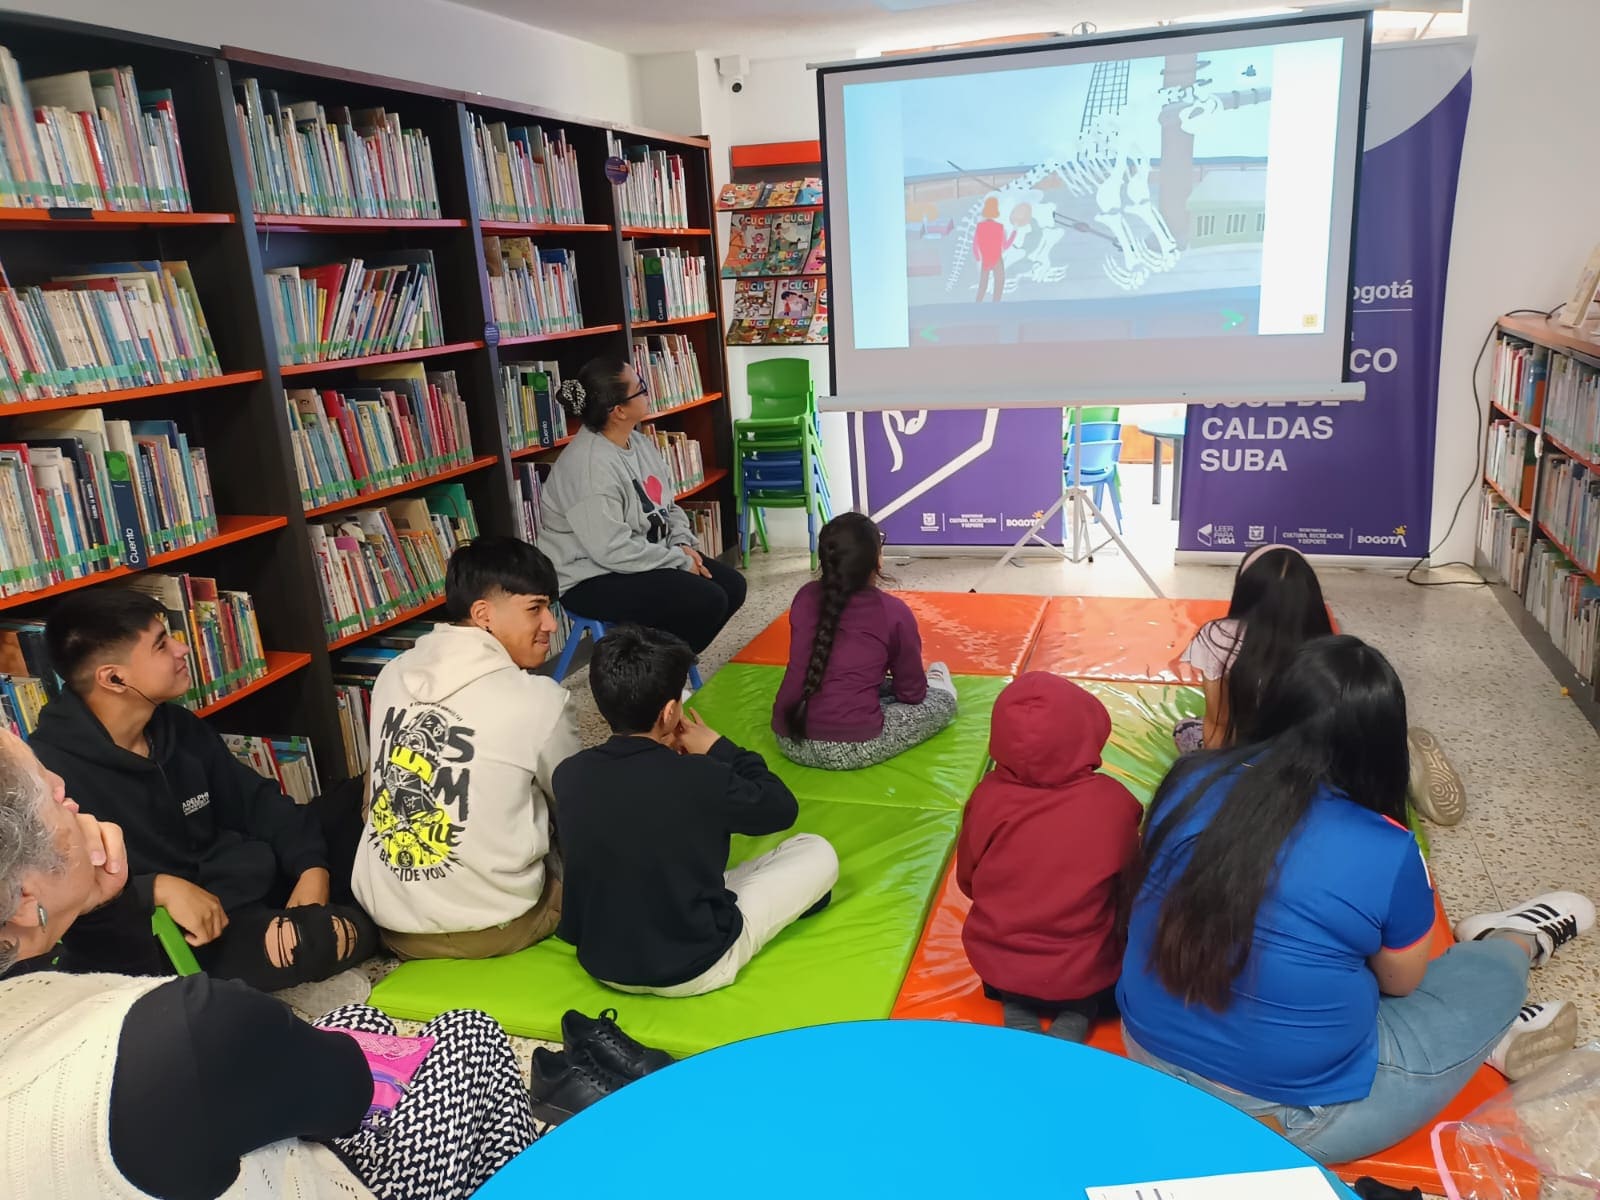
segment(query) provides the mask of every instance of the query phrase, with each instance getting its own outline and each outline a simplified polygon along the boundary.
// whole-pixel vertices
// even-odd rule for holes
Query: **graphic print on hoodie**
[[[661,543],[668,537],[668,523],[664,513],[660,506],[664,491],[663,483],[659,477],[651,475],[642,482],[636,478],[631,482],[640,500],[648,525],[646,540],[651,543]]]
[[[439,705],[420,703],[407,708],[390,707],[383,713],[374,761],[376,767],[368,832],[382,862],[404,880],[437,879],[453,868],[452,853],[464,833],[469,816],[470,764],[475,754],[474,732],[455,711]]]
[[[1068,679],[1044,672],[1028,672],[1006,687],[997,699],[992,715],[990,753],[996,767],[977,786],[965,811],[957,846],[957,885],[974,901],[963,928],[963,945],[979,979],[996,990],[1047,1002],[1087,999],[1115,983],[1120,973],[1122,942],[1118,921],[1122,875],[1137,855],[1142,807],[1124,785],[1099,771],[1102,753],[1111,733],[1111,719],[1101,700]]]

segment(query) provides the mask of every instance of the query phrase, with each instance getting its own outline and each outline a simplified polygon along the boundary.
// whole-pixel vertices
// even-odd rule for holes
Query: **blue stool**
[[[571,630],[555,665],[554,677],[559,682],[564,680],[571,665],[571,661],[582,638],[586,634],[597,643],[608,631],[607,623],[594,619],[583,617],[567,609],[567,615],[571,622]],[[696,665],[692,663],[689,672],[689,681],[692,688],[698,690],[703,684]]]

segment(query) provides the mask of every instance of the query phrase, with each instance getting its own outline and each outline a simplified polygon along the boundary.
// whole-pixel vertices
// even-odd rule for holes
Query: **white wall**
[[[12,9],[78,20],[210,46],[227,44],[547,107],[576,117],[631,123],[637,122],[633,65],[630,56],[444,0],[269,0],[139,0],[133,5],[110,0],[9,0]]]
[[[1451,538],[1434,554],[1434,561],[1471,560],[1475,535],[1477,458],[1483,435],[1471,393],[1473,359],[1496,316],[1513,308],[1550,309],[1565,299],[1600,233],[1600,156],[1595,156],[1592,93],[1595,45],[1600,45],[1600,5],[1591,0],[1471,0],[1468,29],[1479,38],[1473,70],[1473,95],[1456,210],[1443,333],[1432,538],[1441,538],[1468,479],[1475,480]],[[1487,366],[1480,378],[1480,393],[1486,393]]]

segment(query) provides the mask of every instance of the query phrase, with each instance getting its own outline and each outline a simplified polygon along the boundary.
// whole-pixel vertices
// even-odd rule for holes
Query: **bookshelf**
[[[820,196],[822,169],[820,143],[813,141],[734,146],[730,153],[731,177],[718,194],[717,211],[728,220],[728,257],[718,270],[726,287],[724,301],[731,316],[727,345],[752,347],[825,346],[828,340],[825,204],[790,202],[802,184],[817,191],[805,191],[805,196]],[[785,231],[796,228],[800,242],[793,242]],[[781,250],[782,246],[799,245],[798,254]],[[757,237],[769,239],[764,243],[754,243]],[[751,233],[751,222],[761,225]],[[758,255],[751,257],[753,243]]]
[[[565,443],[511,449],[501,366],[527,361],[555,363],[564,379],[597,354],[629,359],[634,340],[674,334],[695,350],[704,393],[664,407],[649,422],[697,442],[705,473],[687,494],[721,501],[724,544],[732,544],[731,438],[720,297],[713,287],[709,313],[661,323],[630,319],[626,265],[632,246],[671,246],[717,265],[708,141],[571,117],[511,102],[232,47],[197,46],[45,17],[0,12],[0,37],[26,78],[131,65],[141,90],[170,89],[194,212],[0,208],[0,261],[13,287],[31,287],[86,262],[186,261],[222,371],[217,375],[0,403],[0,445],[20,441],[28,422],[81,410],[104,410],[106,419],[173,422],[205,453],[217,517],[215,535],[146,556],[142,566],[114,565],[43,588],[0,596],[0,616],[42,620],[53,597],[153,570],[194,573],[253,596],[266,659],[265,674],[197,711],[225,732],[308,735],[325,784],[342,776],[345,759],[331,654],[435,611],[442,601],[427,596],[367,628],[331,638],[325,624],[312,533],[364,511],[426,497],[441,486],[460,487],[482,532],[525,534],[516,468],[554,460]],[[350,497],[313,504],[303,495],[285,389],[343,392],[365,388],[390,372],[453,373],[471,443],[441,469],[419,469]],[[415,336],[325,361],[283,362],[279,333],[284,293],[269,272],[382,259],[425,264],[402,279],[425,279],[437,298],[417,320]],[[329,127],[375,110],[396,117],[377,197],[363,194],[345,211],[275,211],[276,207],[331,208],[338,178],[312,174],[315,202],[280,207],[264,186],[254,129],[234,112],[248,80],[286,105],[324,106]],[[493,308],[485,238],[530,238],[539,249],[564,252],[582,323],[521,336],[502,336]],[[478,190],[476,135],[497,124],[559,136],[576,196],[556,196],[550,212],[507,213]],[[606,173],[611,138],[626,157],[662,151],[680,165],[685,224],[627,224]],[[427,178],[437,196],[407,188]],[[297,132],[310,107],[294,110]],[[307,133],[300,150],[320,144]]]
[[[1522,634],[1595,727],[1600,730],[1600,512],[1600,343],[1544,317],[1507,316],[1499,319],[1491,367],[1489,419],[1485,437],[1475,563]]]

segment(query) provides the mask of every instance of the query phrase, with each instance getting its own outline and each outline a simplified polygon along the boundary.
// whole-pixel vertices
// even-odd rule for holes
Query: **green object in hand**
[[[153,911],[151,924],[153,933],[160,943],[176,973],[180,976],[188,976],[201,973],[201,969],[182,931],[164,907],[157,906]]]

